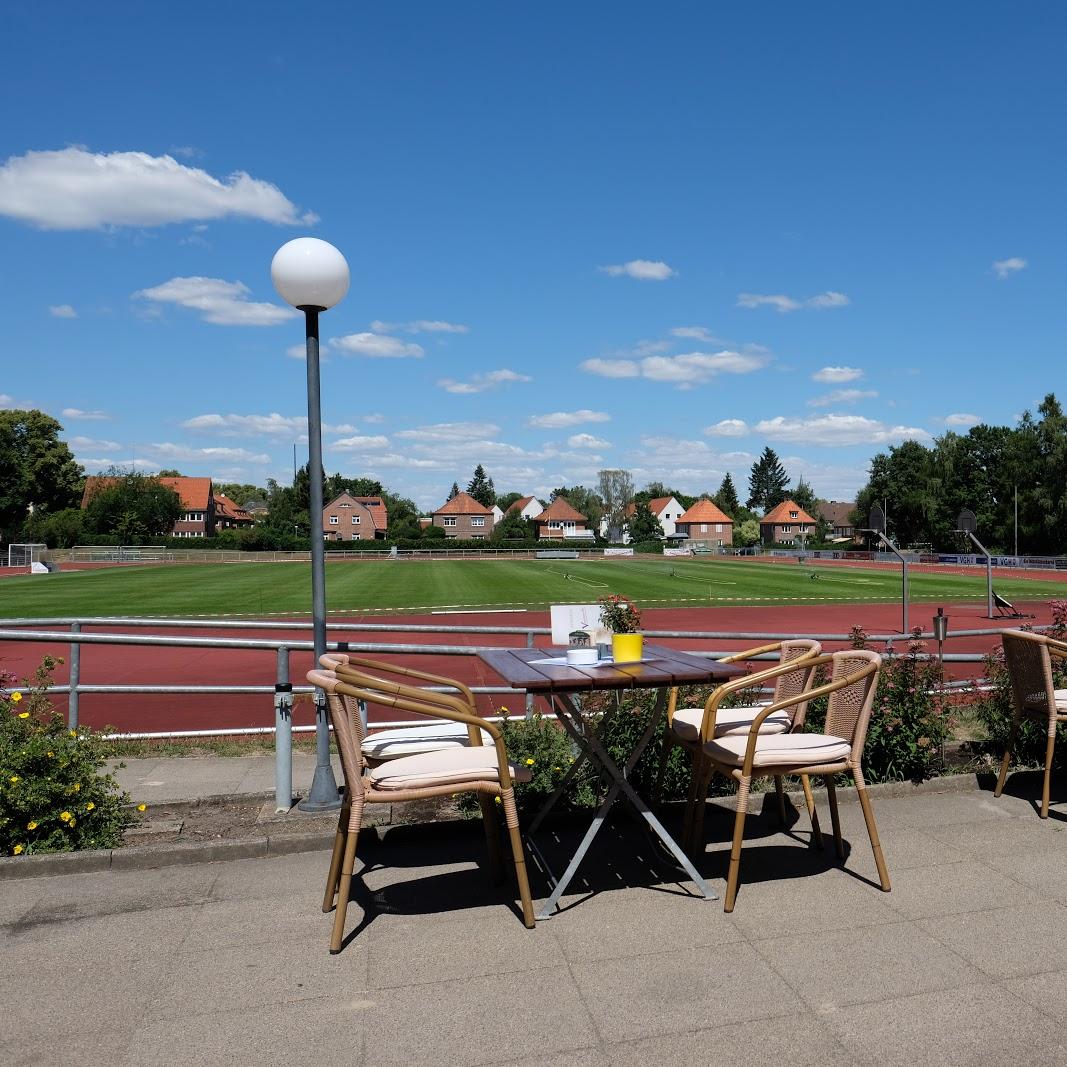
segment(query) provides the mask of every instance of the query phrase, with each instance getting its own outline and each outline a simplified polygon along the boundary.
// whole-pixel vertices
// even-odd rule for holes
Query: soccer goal
[[[8,557],[7,566],[12,567],[31,567],[35,563],[40,562],[42,554],[47,551],[47,545],[34,543],[13,543],[8,545]]]

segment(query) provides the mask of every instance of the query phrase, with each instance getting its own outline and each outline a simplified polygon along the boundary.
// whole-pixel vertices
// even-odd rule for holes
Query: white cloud
[[[71,407],[62,409],[61,414],[63,418],[88,421],[106,421],[112,419],[108,413],[101,411],[89,411]]]
[[[967,413],[955,413],[947,416],[943,419],[944,424],[949,427],[971,427],[980,424],[982,420],[979,416]]]
[[[437,384],[446,391],[455,394],[476,394],[506,383],[519,382],[529,382],[533,379],[526,375],[520,374],[509,369],[500,369],[481,374],[474,374],[468,382],[462,382],[449,378],[440,379]]]
[[[624,378],[641,377],[656,381],[673,383],[681,387],[689,387],[707,382],[718,374],[748,374],[767,365],[768,357],[760,353],[746,353],[724,350],[717,353],[692,352],[671,356],[648,356],[639,361],[592,359],[583,361],[579,366],[586,372],[608,378]]]
[[[815,407],[824,407],[836,404],[845,404],[858,402],[865,399],[875,398],[880,394],[873,390],[849,389],[839,389],[813,398],[808,401],[808,406]]]
[[[306,344],[296,344],[286,347],[286,353],[287,357],[300,360],[306,360]],[[320,349],[320,358],[322,353]]]
[[[379,424],[385,421],[385,415],[378,413],[371,413],[369,414],[365,414],[361,416],[363,423]]]
[[[371,329],[378,333],[385,333],[402,332],[415,334],[424,332],[439,333],[465,334],[470,332],[469,326],[462,324],[456,324],[440,320],[417,320],[401,323],[384,322],[380,320],[374,320],[371,324]]]
[[[11,409],[14,405],[14,400],[9,394],[0,394],[0,409]]]
[[[49,306],[49,314],[53,317],[67,319],[72,319],[77,318],[77,313],[73,306],[66,304]]]
[[[286,416],[273,412],[267,415],[205,414],[194,417],[181,423],[184,429],[203,432],[213,432],[223,436],[239,437],[260,436],[291,440],[306,434],[307,420],[305,416]]]
[[[270,303],[249,301],[250,290],[240,281],[230,282],[218,278],[195,277],[176,277],[155,287],[137,291],[131,296],[160,303],[170,303],[197,311],[205,322],[219,325],[256,326],[274,326],[290,320],[300,314],[294,309]]]
[[[253,218],[281,225],[316,222],[318,218],[309,212],[302,215],[275,185],[238,171],[221,180],[198,168],[189,168],[167,155],[156,157],[140,152],[93,153],[82,147],[76,146],[56,151],[31,151],[22,156],[12,156],[0,168],[0,214],[47,229],[88,230],[111,226],[151,227],[186,221],[232,217]]]
[[[732,437],[744,436],[749,432],[749,428],[745,420],[735,419],[726,419],[705,428],[704,433],[709,436]]]
[[[533,428],[548,429],[564,428],[589,423],[600,423],[610,421],[611,416],[607,413],[584,409],[571,412],[557,412],[529,417],[526,421],[526,425]]]
[[[811,375],[812,380],[828,384],[841,384],[862,378],[865,372],[861,369],[845,366],[826,366]]]
[[[857,444],[883,444],[908,440],[930,440],[930,434],[917,427],[889,426],[879,421],[856,415],[827,414],[808,418],[789,418],[781,416],[759,422],[754,426],[755,431],[771,440],[802,443],[811,445],[830,446]]]
[[[142,458],[115,459],[111,458],[93,458],[78,456],[78,462],[90,473],[114,467],[124,470],[133,469],[151,471],[157,471],[162,467],[160,463]]]
[[[455,423],[440,423],[396,432],[395,437],[416,441],[450,441],[489,436],[493,436],[500,432],[500,427],[491,423],[471,422],[459,422]]]
[[[1004,260],[996,261],[991,265],[998,278],[1003,279],[1026,268],[1028,264],[1026,259],[1018,257],[1012,257]]]
[[[344,452],[361,452],[388,447],[390,443],[388,437],[381,435],[373,435],[371,436],[353,436],[341,439],[328,446],[331,451]]]
[[[597,269],[611,276],[625,276],[639,280],[649,280],[662,281],[676,275],[676,271],[663,261],[652,261],[637,259],[623,264],[602,266]]]
[[[238,461],[259,464],[267,464],[272,462],[271,456],[261,453],[254,453],[242,448],[213,447],[199,448],[168,442],[160,442],[144,446],[146,450],[158,458],[176,461],[192,462],[204,460],[219,460]]]
[[[611,443],[603,439],[587,433],[579,433],[569,437],[567,443],[569,447],[577,449],[605,449],[611,447]]]
[[[851,302],[843,292],[827,291],[823,293],[803,300],[799,300],[783,294],[766,294],[738,293],[737,306],[752,309],[764,306],[774,307],[779,313],[786,313],[806,307],[815,310],[846,306]]]
[[[70,438],[67,442],[71,448],[79,451],[91,448],[106,451],[112,451],[122,447],[119,443],[106,440],[98,440],[82,436],[75,436]]]
[[[672,328],[669,332],[673,337],[691,339],[711,344],[717,344],[721,342],[706,328],[699,326],[693,326],[691,327],[678,327]]]
[[[359,355],[374,358],[405,358],[409,357],[420,358],[424,355],[424,349],[416,343],[406,343],[392,337],[369,332],[363,332],[332,339],[329,343],[330,347],[347,354]]]

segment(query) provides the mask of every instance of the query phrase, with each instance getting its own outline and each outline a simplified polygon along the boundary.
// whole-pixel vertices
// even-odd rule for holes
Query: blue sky
[[[689,492],[714,491],[729,470],[743,493],[752,461],[768,443],[823,496],[847,500],[863,483],[870,456],[887,445],[984,422],[1011,423],[1059,383],[1067,280],[1063,202],[1066,9],[1054,4],[735,5],[681,4],[184,4],[172,9],[107,3],[26,5],[5,12],[0,85],[9,104],[0,128],[0,235],[5,251],[0,406],[38,406],[55,415],[87,470],[114,463],[259,483],[291,478],[293,441],[306,459],[303,330],[271,288],[272,253],[292,236],[317,235],[343,250],[353,274],[348,298],[322,317],[326,468],[375,478],[431,509],[481,461],[500,489],[542,494],[563,483],[595,484],[597,469],[618,466]]]

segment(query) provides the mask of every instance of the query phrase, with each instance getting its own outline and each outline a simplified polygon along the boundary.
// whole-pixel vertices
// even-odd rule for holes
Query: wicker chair
[[[1014,712],[1010,736],[1002,761],[994,796],[1000,797],[1004,787],[1019,726],[1023,717],[1033,717],[1047,724],[1047,741],[1040,818],[1047,819],[1049,815],[1051,770],[1058,724],[1067,722],[1067,691],[1055,689],[1052,668],[1052,657],[1067,658],[1067,644],[1041,634],[1017,630],[1006,630],[1002,635],[1004,654],[1011,684]]]
[[[492,804],[494,798],[500,798],[510,839],[525,926],[533,928],[535,922],[515,802],[513,781],[527,781],[530,773],[509,763],[500,731],[495,724],[481,720],[464,699],[426,691],[355,671],[344,664],[344,679],[337,672],[318,670],[307,673],[308,682],[324,690],[340,753],[345,782],[342,805],[322,909],[327,913],[336,901],[336,911],[329,952],[341,951],[363,809],[369,803],[393,803],[475,791],[483,803],[491,868],[499,872],[500,862]],[[372,769],[362,755],[363,728],[359,710],[360,702],[466,724],[470,731],[470,745],[445,751],[427,752],[386,761]],[[483,730],[493,738],[493,746],[480,744]]]
[[[464,723],[442,720],[424,724],[387,730],[365,736],[361,746],[362,754],[369,765],[374,766],[384,761],[427,752],[442,751],[469,746],[472,742],[472,729]],[[391,674],[399,677],[456,689],[472,710],[475,706],[473,696],[468,687],[457,681],[430,673],[376,660],[353,657],[343,653],[328,653],[320,657],[319,664],[325,670],[332,671],[349,669]],[[492,744],[492,737],[484,729],[481,733],[481,744]],[[432,702],[436,694],[424,689],[424,693]]]
[[[862,755],[877,686],[881,657],[867,650],[848,650],[818,657],[810,663],[812,667],[831,666],[831,682],[770,704],[755,716],[752,729],[746,735],[716,737],[714,712],[704,724],[704,754],[714,771],[735,779],[739,785],[724,910],[730,913],[735,903],[744,826],[752,778],[788,775],[822,775],[826,784],[837,856],[844,859],[834,780],[838,773],[851,773],[855,781],[882,889],[888,893],[891,886],[861,768]],[[797,732],[772,734],[758,732],[763,722],[775,714],[824,695],[829,696],[824,733]]]
[[[814,669],[809,663],[822,652],[820,644],[814,640],[798,639],[773,643],[732,654],[720,661],[730,663],[750,660],[762,654],[778,652],[780,657],[777,664],[720,686],[703,707],[677,708],[678,688],[671,689],[668,699],[663,749],[657,783],[661,781],[671,750],[678,745],[692,753],[692,775],[685,827],[692,828],[692,806],[701,798],[706,796],[710,770],[703,756],[702,725],[715,706],[715,736],[740,736],[749,733],[755,716],[763,707],[809,689],[814,675]],[[788,732],[803,727],[807,706],[806,702],[770,717],[761,724],[761,732],[772,733]],[[775,682],[771,699],[725,708],[720,707],[723,698],[772,680]],[[808,779],[804,775],[802,782],[816,839],[821,844],[814,801]],[[781,776],[774,776],[781,820],[785,822],[785,804]]]

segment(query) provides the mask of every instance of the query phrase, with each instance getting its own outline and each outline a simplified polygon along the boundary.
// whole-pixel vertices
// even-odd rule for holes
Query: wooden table
[[[745,673],[743,668],[656,645],[645,644],[642,661],[631,665],[575,666],[542,662],[562,655],[558,650],[533,648],[480,651],[479,657],[516,689],[544,697],[556,713],[558,719],[577,744],[580,754],[564,779],[526,830],[530,847],[548,876],[552,890],[536,918],[549,919],[620,792],[642,817],[694,883],[705,899],[717,899],[685,854],[627,780],[662,720],[668,688],[683,685],[702,685],[724,681]],[[562,877],[555,879],[532,837],[567,785],[586,759],[611,783],[605,798]],[[622,768],[611,759],[602,742],[602,733],[612,714],[605,715],[594,730],[573,697],[599,690],[626,690],[652,687],[659,690],[651,721]]]

